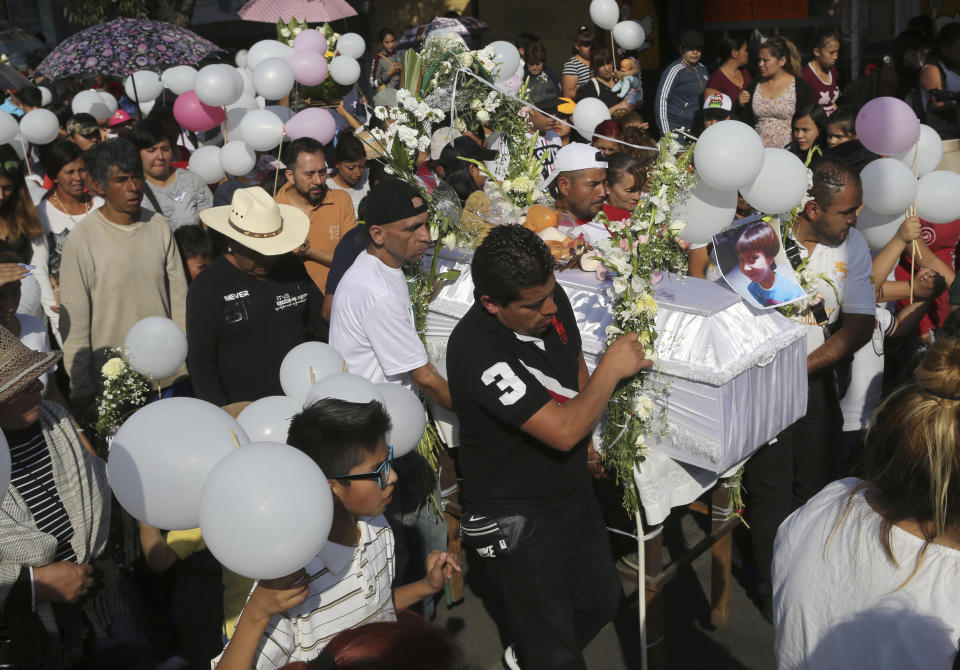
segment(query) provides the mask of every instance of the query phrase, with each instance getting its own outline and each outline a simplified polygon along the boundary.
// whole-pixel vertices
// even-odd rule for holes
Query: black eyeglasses
[[[376,479],[382,491],[389,482],[393,453],[393,446],[388,444],[387,457],[376,470],[368,473],[351,474],[335,476],[330,477],[331,479],[346,480]]]

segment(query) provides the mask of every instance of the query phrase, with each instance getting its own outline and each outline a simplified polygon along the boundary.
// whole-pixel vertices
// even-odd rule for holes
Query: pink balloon
[[[214,128],[225,121],[225,113],[223,108],[206,105],[197,98],[195,91],[191,90],[177,97],[173,109],[175,118],[182,127],[193,132],[205,131]]]
[[[296,81],[305,86],[314,86],[320,84],[326,79],[328,72],[327,62],[322,53],[311,51],[297,51],[286,59],[291,67]]]
[[[890,156],[904,152],[915,146],[920,137],[920,122],[911,107],[903,101],[893,97],[883,96],[871,100],[864,105],[858,113],[855,126],[858,138],[867,149],[882,156]]]
[[[319,141],[323,144],[328,144],[333,140],[336,130],[336,123],[331,112],[327,109],[315,108],[307,108],[296,114],[285,124],[284,129],[287,136],[292,140],[302,137],[310,137]]]
[[[302,30],[302,32],[294,38],[293,47],[295,51],[312,51],[324,54],[327,49],[327,41],[322,32],[312,29]]]

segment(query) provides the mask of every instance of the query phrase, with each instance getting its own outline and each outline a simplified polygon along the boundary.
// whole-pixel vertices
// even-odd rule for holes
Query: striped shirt
[[[564,64],[561,76],[571,75],[577,77],[577,88],[589,82],[592,76],[592,73],[589,65],[583,63],[573,55]]]
[[[279,668],[290,661],[306,661],[316,658],[333,637],[341,631],[375,621],[396,621],[391,585],[394,575],[394,536],[385,518],[381,515],[368,520],[357,520],[361,539],[355,548],[327,542],[318,554],[305,568],[310,577],[310,593],[302,605],[273,617],[259,646],[255,663],[257,669]]]

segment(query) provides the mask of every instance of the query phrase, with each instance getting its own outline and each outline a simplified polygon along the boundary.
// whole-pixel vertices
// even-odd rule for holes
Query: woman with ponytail
[[[960,532],[960,339],[946,337],[933,342],[917,368],[914,381],[894,391],[877,411],[867,436],[860,466],[861,479],[852,477],[829,484],[781,525],[776,540],[773,571],[776,651],[780,668],[944,668],[951,667],[960,633]]]
[[[759,60],[760,78],[751,82],[747,89],[750,95],[750,102],[745,108],[744,121],[754,126],[760,135],[765,147],[782,148],[790,144],[792,135],[791,120],[796,110],[814,102],[810,87],[798,75],[802,69],[799,53],[791,41],[783,37],[774,37],[765,41],[759,50]]]

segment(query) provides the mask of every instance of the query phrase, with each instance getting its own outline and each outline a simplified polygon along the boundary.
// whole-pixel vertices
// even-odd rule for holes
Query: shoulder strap
[[[159,214],[163,217],[163,212],[156,197],[151,188],[149,184],[144,179],[144,194],[151,203],[154,209],[155,213]]]
[[[788,235],[783,235],[783,240],[785,253],[793,268],[798,273],[803,261],[801,257],[799,248],[796,242]],[[816,321],[817,325],[825,325],[829,320],[824,307],[824,302],[822,301],[808,307]]]

